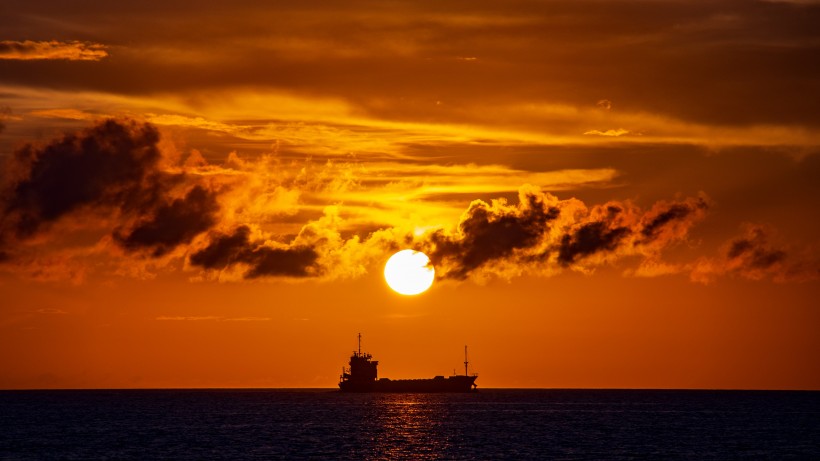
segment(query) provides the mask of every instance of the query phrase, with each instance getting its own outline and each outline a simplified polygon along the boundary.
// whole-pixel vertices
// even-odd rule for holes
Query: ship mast
[[[465,359],[464,363],[465,367],[465,376],[468,376],[468,360],[467,351],[467,347],[466,344],[464,349],[465,353]]]

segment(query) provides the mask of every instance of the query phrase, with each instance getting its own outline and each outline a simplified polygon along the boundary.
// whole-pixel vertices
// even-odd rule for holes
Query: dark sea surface
[[[516,459],[595,460],[648,459],[726,460],[737,459],[820,459],[820,392],[752,391],[585,390],[485,390],[472,394],[345,394],[329,390],[166,390],[0,391],[0,459],[362,459]]]

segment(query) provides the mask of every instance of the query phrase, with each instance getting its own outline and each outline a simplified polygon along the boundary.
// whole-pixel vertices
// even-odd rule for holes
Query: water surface
[[[820,392],[740,391],[594,390],[483,390],[474,394],[343,394],[333,390],[164,390],[0,391],[0,459],[454,459],[690,459],[820,459]]]

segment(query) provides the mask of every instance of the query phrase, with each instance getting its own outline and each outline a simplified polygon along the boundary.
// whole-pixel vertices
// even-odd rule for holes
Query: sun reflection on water
[[[441,396],[422,394],[385,394],[373,396],[371,418],[367,425],[371,431],[369,453],[365,456],[369,459],[413,459],[417,460],[440,459],[453,449],[452,442],[452,427],[448,431],[449,406]]]

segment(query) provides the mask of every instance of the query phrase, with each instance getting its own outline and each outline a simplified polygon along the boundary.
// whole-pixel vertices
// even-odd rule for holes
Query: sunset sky
[[[4,0],[0,6],[0,388],[265,387],[335,387],[360,331],[384,378],[432,377],[463,369],[463,347],[468,344],[479,387],[820,389],[820,2],[806,0],[690,1],[678,0],[189,2],[174,0],[153,3],[44,0]],[[389,289],[381,272],[390,255],[405,248],[426,252],[436,269],[435,283],[423,294],[405,297]]]

